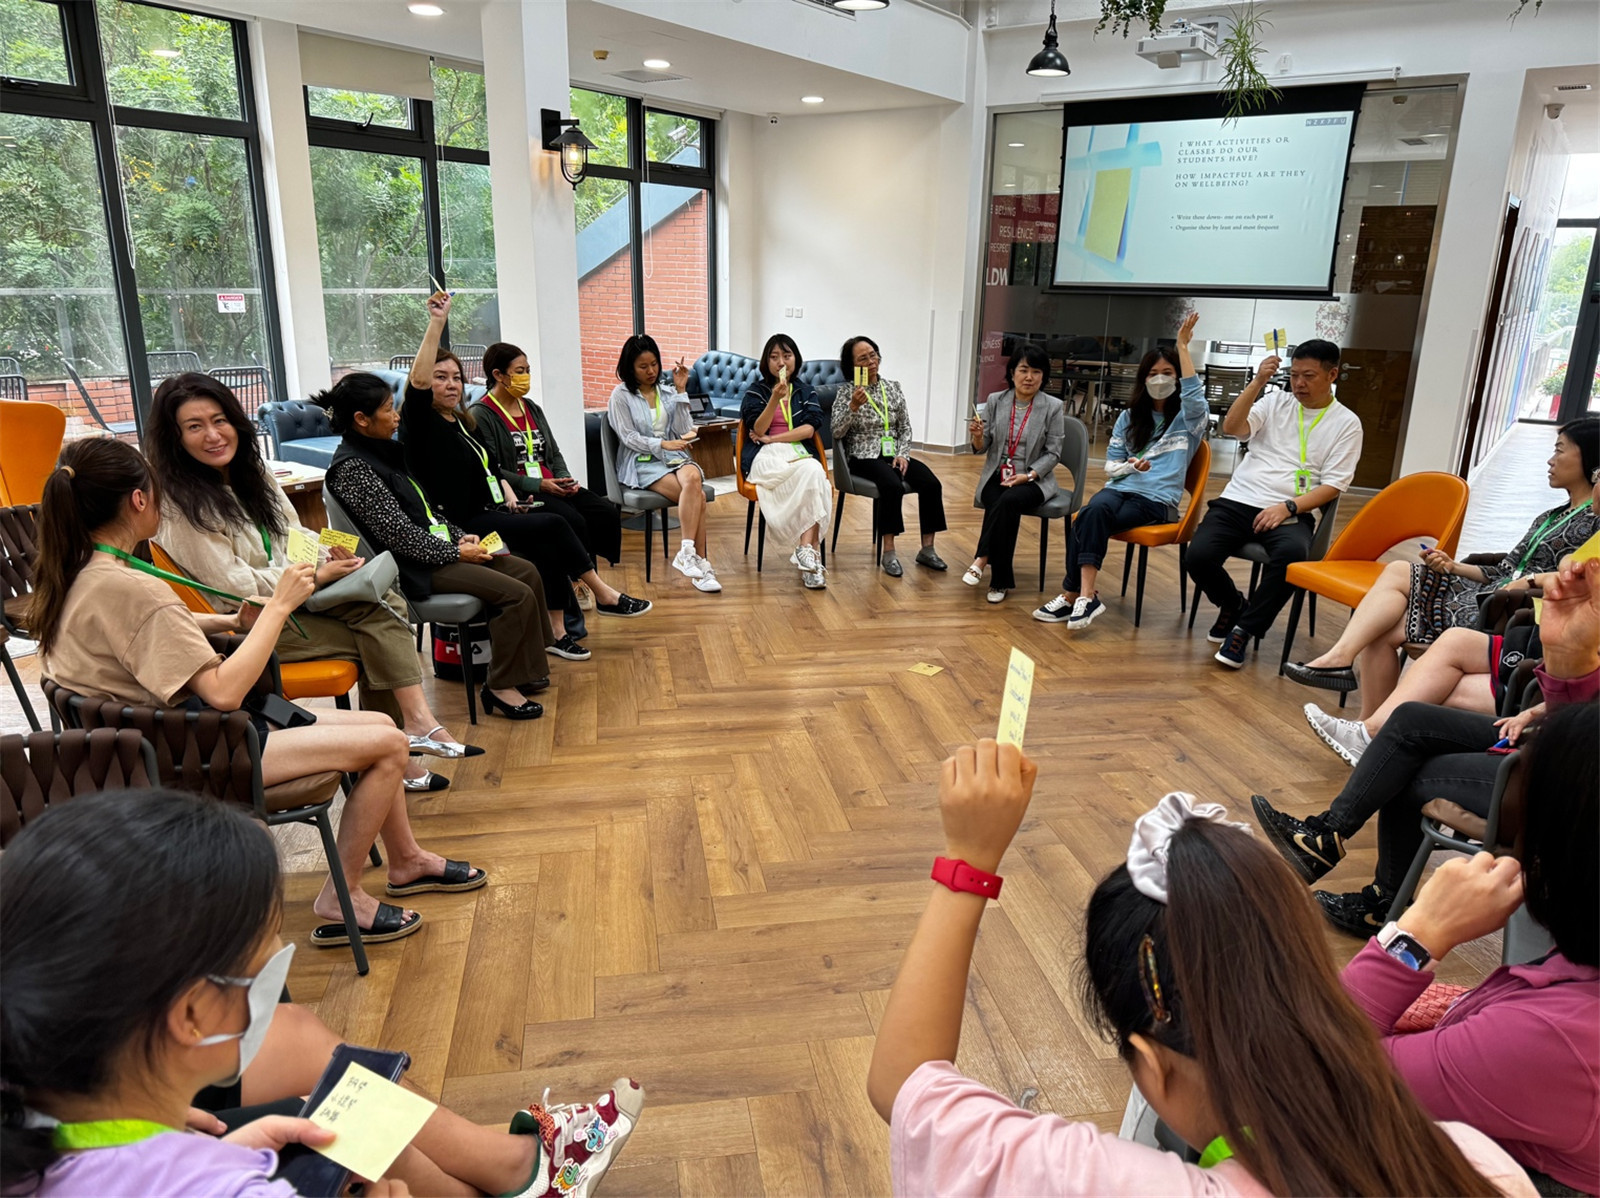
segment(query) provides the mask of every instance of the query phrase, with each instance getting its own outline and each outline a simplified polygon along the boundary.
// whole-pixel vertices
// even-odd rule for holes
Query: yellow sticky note
[[[294,564],[306,564],[317,565],[319,561],[318,542],[299,528],[290,529],[286,550],[287,559]]]
[[[1085,249],[1109,261],[1115,261],[1119,251],[1131,184],[1131,168],[1096,171],[1089,222],[1084,241]]]
[[[493,532],[480,540],[480,547],[487,552],[495,554],[508,552],[501,536],[498,532]]]
[[[380,1179],[437,1108],[434,1103],[384,1078],[352,1061],[338,1084],[310,1117],[312,1123],[337,1134],[332,1144],[316,1150],[366,1180]]]
[[[943,667],[938,666],[927,663],[919,663],[909,668],[908,672],[916,673],[923,676],[930,677],[934,676],[943,671]]]
[[[1543,599],[1539,597],[1533,597],[1532,601],[1534,613],[1534,621],[1537,625],[1542,623],[1542,613]]]
[[[330,527],[325,527],[318,533],[318,540],[322,545],[346,549],[352,553],[356,553],[359,548],[359,538],[352,534],[336,530]]]
[[[1289,343],[1286,330],[1280,329],[1271,330],[1264,334],[1263,339],[1266,349],[1273,354],[1280,354],[1288,348]]]
[[[1035,667],[1034,661],[1014,647],[1011,652],[1005,680],[997,739],[1000,743],[1011,743],[1021,749],[1030,706]]]
[[[859,387],[865,387],[868,383],[868,369],[864,367],[855,367],[854,372],[854,384]]]
[[[1600,532],[1596,532],[1575,551],[1572,556],[1575,563],[1581,563],[1590,559],[1600,557]]]

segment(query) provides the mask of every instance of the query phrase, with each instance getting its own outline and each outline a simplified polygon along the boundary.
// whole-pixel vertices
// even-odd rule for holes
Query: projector
[[[1207,60],[1216,58],[1218,47],[1216,34],[1213,28],[1194,25],[1180,19],[1172,30],[1159,32],[1138,40],[1136,47],[1137,55],[1153,62],[1161,69],[1177,68],[1183,60]]]

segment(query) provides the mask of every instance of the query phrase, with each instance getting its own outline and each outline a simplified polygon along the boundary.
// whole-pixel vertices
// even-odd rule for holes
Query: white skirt
[[[799,545],[802,533],[814,525],[826,530],[832,501],[832,491],[823,465],[808,452],[802,457],[795,455],[794,443],[774,443],[761,446],[746,477],[757,489],[760,509],[778,545]]]

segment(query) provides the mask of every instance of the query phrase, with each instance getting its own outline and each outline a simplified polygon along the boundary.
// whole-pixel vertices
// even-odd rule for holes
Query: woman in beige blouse
[[[315,541],[317,533],[303,529],[289,500],[261,460],[253,430],[232,390],[207,374],[186,373],[164,380],[154,396],[145,447],[165,500],[157,541],[192,579],[237,595],[269,594],[288,565],[287,544],[291,530],[299,529]],[[421,685],[421,668],[403,598],[391,591],[384,603],[356,602],[338,605],[318,614],[301,611],[296,615],[307,636],[287,629],[276,649],[285,662],[332,659],[354,661],[361,668],[361,706],[388,714],[411,738],[413,752],[448,758],[477,755],[482,749],[457,743],[431,711]],[[318,586],[326,586],[364,564],[345,549],[332,548],[315,572]],[[409,791],[446,789],[449,780],[426,771],[413,759],[404,784]],[[213,599],[219,610],[232,611],[238,605]]]

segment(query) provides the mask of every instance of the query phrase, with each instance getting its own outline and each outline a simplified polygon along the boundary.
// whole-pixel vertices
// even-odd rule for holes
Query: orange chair
[[[1288,662],[1304,600],[1308,591],[1354,610],[1385,568],[1378,558],[1396,545],[1408,541],[1424,541],[1453,556],[1458,546],[1469,496],[1468,484],[1456,475],[1440,472],[1420,472],[1396,480],[1373,497],[1341,532],[1321,561],[1296,562],[1288,567],[1287,580],[1295,589],[1280,666]]]
[[[1113,534],[1112,539],[1127,544],[1121,593],[1125,598],[1135,545],[1139,547],[1138,572],[1136,587],[1135,626],[1139,627],[1142,611],[1148,552],[1150,548],[1177,544],[1180,555],[1180,612],[1187,610],[1186,552],[1199,521],[1211,465],[1211,451],[1208,441],[1202,440],[1188,467],[1184,487],[1191,498],[1179,521],[1141,526]]]
[[[738,493],[748,501],[744,552],[747,557],[752,527],[757,517],[759,502],[756,487],[745,479],[742,467],[742,453],[746,440],[744,423],[741,419],[737,427],[734,455],[736,486]],[[828,466],[828,453],[819,431],[813,435],[812,442],[825,473],[831,485],[832,476]],[[764,549],[765,519],[763,514],[759,520],[757,560],[757,571],[761,571]],[[819,538],[819,550],[822,563],[826,564],[827,545],[824,527]]]
[[[66,418],[64,412],[52,404],[32,401],[0,401],[0,506],[18,506],[35,504],[41,502],[44,483],[53,469],[63,443]]]
[[[359,681],[359,669],[354,662],[335,659],[321,659],[309,661],[279,664],[283,696],[290,700],[325,697],[333,698],[337,707],[348,710],[350,706],[349,692]],[[190,610],[200,614],[215,614],[215,609],[201,591],[174,583],[168,583]],[[186,574],[173,559],[153,540],[149,544],[152,562],[159,568],[174,574]]]

